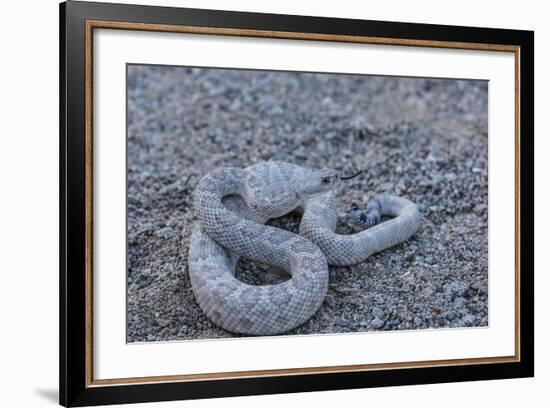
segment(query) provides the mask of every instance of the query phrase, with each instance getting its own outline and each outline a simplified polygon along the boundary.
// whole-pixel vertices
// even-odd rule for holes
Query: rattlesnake
[[[420,215],[415,204],[406,199],[383,194],[374,199],[380,215],[396,217],[353,235],[340,235],[335,232],[337,220],[336,199],[333,190],[341,178],[337,172],[327,169],[316,171],[285,162],[270,161],[256,164],[243,169],[226,167],[213,170],[201,179],[194,193],[194,207],[198,222],[192,233],[188,257],[188,269],[193,291],[199,305],[210,320],[227,331],[252,335],[267,335],[283,333],[304,323],[316,312],[324,300],[328,286],[328,265],[350,265],[362,262],[369,256],[406,240],[416,232],[420,223]],[[235,278],[235,270],[239,255],[284,270],[291,275],[290,279],[278,284],[258,286],[245,283]],[[269,219],[282,216],[294,210],[303,211],[299,231],[301,235],[263,224]]]

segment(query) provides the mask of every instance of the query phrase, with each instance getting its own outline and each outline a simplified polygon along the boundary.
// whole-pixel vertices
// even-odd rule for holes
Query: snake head
[[[301,178],[298,184],[298,192],[302,195],[311,195],[326,192],[336,187],[340,180],[339,174],[335,171],[331,169],[326,168],[319,171],[314,171]]]

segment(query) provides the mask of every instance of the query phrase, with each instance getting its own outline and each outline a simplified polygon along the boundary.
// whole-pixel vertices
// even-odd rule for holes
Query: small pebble
[[[449,311],[448,313],[447,311],[446,318],[449,320],[454,320],[457,316],[455,312],[453,311]]]
[[[377,317],[371,321],[373,329],[380,329],[384,326],[385,322]]]
[[[171,239],[175,237],[175,233],[173,229],[169,227],[166,227],[155,231],[155,235],[159,238],[166,239]]]
[[[469,288],[467,284],[461,281],[453,281],[445,286],[445,295],[453,299],[457,297],[461,297],[465,296]]]
[[[380,308],[376,307],[372,309],[372,315],[376,317],[377,318],[382,319],[385,315],[384,311]]]
[[[453,306],[458,309],[463,308],[466,302],[466,300],[462,297],[456,297],[453,302]]]
[[[475,322],[475,316],[474,316],[471,314],[466,314],[462,319],[463,322],[465,326],[472,326]]]
[[[157,318],[156,321],[157,325],[162,328],[169,326],[171,322],[170,321],[170,320],[165,319],[161,318]]]

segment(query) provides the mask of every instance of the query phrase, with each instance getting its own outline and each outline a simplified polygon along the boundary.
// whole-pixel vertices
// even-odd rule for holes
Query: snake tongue
[[[339,179],[344,180],[349,180],[354,178],[364,172],[364,170],[359,170],[358,172],[350,176],[342,177]]]

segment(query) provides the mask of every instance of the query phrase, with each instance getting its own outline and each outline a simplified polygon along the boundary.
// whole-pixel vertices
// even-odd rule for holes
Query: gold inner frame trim
[[[85,165],[86,171],[85,202],[86,229],[85,238],[86,331],[85,382],[86,387],[95,387],[149,383],[159,383],[284,376],[346,372],[437,367],[520,362],[520,356],[520,155],[520,47],[513,45],[474,43],[361,36],[241,29],[123,22],[115,21],[87,20],[85,28],[85,76],[85,102],[86,106],[85,119]],[[515,57],[515,354],[511,356],[489,357],[386,363],[294,368],[282,369],[222,372],[178,375],[100,379],[93,379],[93,33],[93,29],[113,29],[141,31],[266,38],[388,45],[504,52],[513,52]]]

